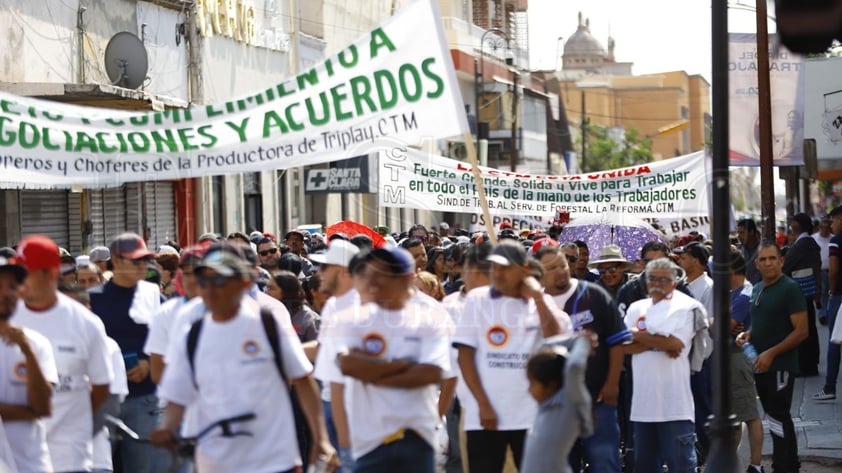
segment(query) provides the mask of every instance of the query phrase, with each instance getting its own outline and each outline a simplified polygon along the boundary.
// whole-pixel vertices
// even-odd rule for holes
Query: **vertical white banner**
[[[757,58],[756,35],[745,33],[730,33],[729,38],[729,113],[730,165],[759,166],[758,62]],[[804,114],[804,58],[777,45],[774,34],[769,36],[769,51],[772,121],[772,149],[774,164],[788,166],[803,164]]]

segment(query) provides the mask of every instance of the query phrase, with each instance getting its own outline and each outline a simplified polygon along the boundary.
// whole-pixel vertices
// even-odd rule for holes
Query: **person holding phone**
[[[154,255],[139,235],[131,233],[119,234],[111,243],[110,250],[113,273],[112,279],[104,284],[89,289],[91,310],[99,316],[105,326],[106,333],[117,342],[123,354],[129,389],[129,394],[122,403],[120,416],[130,428],[144,436],[154,429],[158,419],[158,399],[155,393],[156,387],[150,376],[150,362],[143,349],[149,330],[149,324],[160,308],[161,297],[158,285],[146,281],[147,271]],[[137,442],[121,442],[122,472],[129,473],[142,473],[165,471],[170,459],[167,453]]]

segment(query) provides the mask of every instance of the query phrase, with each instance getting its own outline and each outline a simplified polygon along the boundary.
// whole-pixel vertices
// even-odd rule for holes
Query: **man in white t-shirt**
[[[321,324],[317,341],[305,343],[305,351],[310,359],[315,361],[317,366],[321,363],[333,363],[333,360],[326,359],[320,346],[328,340],[326,335],[334,322],[333,318],[336,313],[344,309],[358,304],[359,300],[358,293],[353,287],[353,280],[349,271],[348,267],[353,257],[359,253],[359,248],[348,241],[335,238],[329,245],[327,251],[323,254],[314,254],[310,256],[311,260],[319,265],[318,270],[322,280],[319,290],[330,296],[320,312]],[[340,456],[344,456],[339,444],[330,404],[330,383],[320,378],[322,382],[321,394],[326,425],[331,442],[340,452]],[[346,459],[349,452],[345,452]]]
[[[4,343],[0,343],[0,417],[19,473],[45,473],[53,471],[46,440],[46,428],[44,418],[50,415],[53,385],[58,385],[58,380],[52,348],[46,338],[36,332],[10,324],[9,320],[17,307],[19,286],[26,277],[26,269],[5,258],[0,256],[0,338]]]
[[[128,394],[129,390],[123,355],[117,342],[110,338],[106,339],[114,371],[114,378],[109,388],[109,396],[103,407],[97,412],[97,416],[108,414],[119,417],[119,409],[120,405]],[[109,427],[104,425],[94,434],[93,457],[93,473],[109,473],[113,471],[112,446]]]
[[[194,272],[194,266],[202,257],[208,245],[199,245],[185,249],[180,256],[179,267],[181,274],[181,283],[184,293],[182,297],[174,297],[162,305],[158,313],[152,320],[149,327],[149,332],[144,347],[144,352],[149,355],[151,380],[156,384],[160,384],[166,361],[167,350],[172,338],[178,338],[180,334],[173,331],[176,320],[176,316],[181,308],[189,301],[198,295],[198,286]]]
[[[449,441],[445,466],[446,473],[463,473],[462,451],[460,441],[460,426],[463,406],[467,403],[476,402],[464,382],[459,380],[458,350],[451,346],[451,372],[453,378],[443,380],[440,398],[440,412],[444,403],[449,405],[446,415],[446,423]],[[442,304],[456,324],[460,320],[468,293],[476,288],[490,285],[490,275],[492,263],[487,260],[492,248],[491,243],[472,245],[462,256],[461,265],[461,279],[464,283],[461,289],[445,297]]]
[[[324,456],[335,466],[338,461],[326,435],[316,386],[311,374],[312,367],[306,358],[296,335],[284,321],[271,314],[279,332],[278,347],[283,378],[279,371],[258,304],[244,295],[252,285],[252,270],[241,257],[223,247],[209,249],[195,269],[202,299],[206,310],[191,362],[187,349],[188,333],[178,342],[182,348],[169,350],[167,365],[160,388],[160,397],[168,402],[160,426],[149,435],[154,445],[173,448],[175,436],[186,406],[194,409],[195,421],[201,429],[221,420],[249,413],[255,414],[255,420],[232,424],[233,432],[251,432],[251,436],[225,436],[217,429],[199,441],[196,451],[197,470],[210,473],[240,471],[259,473],[292,472],[302,465],[297,443],[289,391],[284,380],[289,379],[296,391],[313,437],[312,458],[303,460],[313,463],[316,457]]]
[[[526,361],[545,337],[562,334],[572,334],[572,325],[569,317],[557,307],[551,296],[544,293],[539,283],[528,272],[526,252],[519,242],[503,239],[492,251],[488,259],[492,264],[491,286],[474,289],[467,296],[461,318],[456,323],[456,334],[453,341],[459,352],[458,359],[462,377],[473,397],[464,403],[464,427],[467,433],[468,464],[471,471],[494,473],[503,471],[507,447],[511,447],[516,464],[520,465],[527,429],[532,426],[537,409],[536,403],[527,395],[528,381],[525,372]]]
[[[633,333],[633,343],[624,346],[626,353],[632,355],[633,389],[630,418],[633,423],[635,443],[635,472],[661,472],[661,465],[665,463],[671,472],[693,473],[697,465],[695,447],[694,406],[690,383],[690,365],[689,354],[695,330],[695,312],[705,310],[701,303],[675,289],[678,269],[669,259],[661,258],[648,262],[645,271],[650,298],[640,300],[630,305],[626,312],[625,323]]]
[[[713,281],[708,275],[706,271],[709,258],[709,252],[706,246],[698,242],[692,242],[683,247],[676,248],[674,252],[679,255],[679,264],[685,272],[687,288],[694,299],[702,304],[710,318],[714,318],[713,297]],[[700,371],[693,373],[691,377],[691,386],[694,398],[696,434],[698,439],[700,456],[699,463],[704,464],[710,444],[709,436],[704,426],[713,409],[712,382],[712,358],[708,357],[703,363]]]
[[[23,290],[23,300],[19,301],[12,322],[38,332],[49,340],[52,346],[59,382],[54,392],[52,414],[47,420],[47,441],[52,464],[56,473],[86,471],[92,469],[93,414],[107,398],[110,384],[113,378],[112,363],[108,353],[105,331],[101,320],[79,303],[58,292],[57,288],[60,266],[58,246],[48,237],[37,235],[25,237],[17,246],[17,259],[28,271]]]
[[[416,294],[414,289],[415,263],[409,252],[399,247],[376,248],[366,254],[364,276],[367,283],[362,289],[361,297],[375,302],[345,309],[335,316],[324,350],[328,360],[334,359],[336,363],[323,363],[318,366],[320,377],[331,382],[332,406],[335,415],[342,408],[346,417],[355,464],[354,472],[397,471],[408,473],[432,473],[434,469],[435,430],[439,422],[437,403],[437,388],[443,373],[449,369],[449,333],[452,325],[443,307],[434,299]],[[343,444],[341,420],[337,415],[337,427]]]
[[[829,288],[829,257],[830,239],[834,236],[831,230],[831,218],[828,216],[824,216],[815,227],[819,230],[811,236],[816,242],[820,248],[822,288]],[[817,316],[822,325],[826,325],[828,321],[828,316],[827,311],[829,298],[828,291],[821,291],[820,306],[817,311]]]

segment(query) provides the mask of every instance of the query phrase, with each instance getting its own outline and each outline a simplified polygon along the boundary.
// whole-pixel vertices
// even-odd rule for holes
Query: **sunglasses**
[[[220,275],[213,276],[213,277],[205,275],[199,275],[197,278],[197,283],[202,287],[206,287],[210,285],[218,288],[222,287],[229,282],[231,278],[226,276]]]
[[[575,263],[578,261],[579,257],[575,255],[573,255],[565,254],[566,258],[569,263]]]
[[[137,266],[150,263],[152,260],[152,258],[144,258],[134,259],[122,258],[129,261],[134,265]]]
[[[271,248],[273,249],[264,250],[257,252],[262,256],[267,256],[271,254],[275,254],[278,250],[278,248]]]
[[[647,281],[651,283],[668,284],[670,284],[674,282],[674,278],[664,277],[647,276]]]
[[[597,272],[601,275],[606,274],[604,273],[614,274],[619,271],[620,271],[620,267],[618,266],[612,266],[614,267],[604,268],[599,268]]]

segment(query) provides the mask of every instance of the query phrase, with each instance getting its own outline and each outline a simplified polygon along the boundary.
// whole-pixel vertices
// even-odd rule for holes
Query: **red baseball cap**
[[[543,246],[559,247],[559,242],[549,237],[544,237],[536,240],[532,245],[530,254],[533,255],[537,253]]]
[[[44,269],[58,269],[61,265],[58,246],[53,240],[46,236],[42,235],[31,235],[22,239],[17,246],[17,262],[26,268],[27,271],[32,272]]]
[[[112,257],[119,257],[124,259],[135,260],[154,256],[154,252],[150,251],[143,240],[138,234],[129,232],[118,235],[111,243],[109,249]]]

